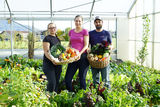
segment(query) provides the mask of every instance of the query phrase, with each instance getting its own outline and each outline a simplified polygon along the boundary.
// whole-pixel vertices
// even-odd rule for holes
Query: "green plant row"
[[[0,59],[0,106],[20,106],[27,107],[31,106],[56,107],[135,107],[156,106],[160,105],[160,71],[153,69],[137,65],[131,62],[123,62],[119,64],[116,62],[111,61],[111,70],[110,74],[111,86],[111,90],[104,86],[103,82],[94,86],[92,82],[92,74],[90,68],[86,76],[87,86],[87,90],[81,90],[79,86],[79,79],[77,78],[78,72],[76,74],[73,79],[72,84],[73,84],[74,92],[68,92],[65,87],[64,78],[67,66],[68,65],[63,65],[63,71],[61,75],[60,84],[58,93],[53,92],[52,94],[46,91],[46,83],[45,79],[40,77],[41,74],[43,74],[42,69],[42,60],[33,60],[27,59],[17,55],[4,59]]]

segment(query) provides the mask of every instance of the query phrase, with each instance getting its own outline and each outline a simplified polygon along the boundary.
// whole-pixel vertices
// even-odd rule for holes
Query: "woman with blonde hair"
[[[61,71],[62,73],[62,66],[60,65],[58,65],[58,61],[50,54],[50,51],[52,46],[60,43],[60,40],[57,38],[56,33],[56,24],[52,23],[49,23],[48,25],[48,29],[49,35],[46,36],[43,40],[43,48],[44,52],[43,63],[43,71],[45,74],[47,78],[48,82],[47,87],[47,91],[51,92],[55,91],[56,92],[58,91],[58,87]]]

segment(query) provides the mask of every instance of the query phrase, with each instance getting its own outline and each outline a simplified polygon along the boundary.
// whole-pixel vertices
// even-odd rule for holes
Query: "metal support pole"
[[[93,1],[90,13],[90,29],[91,31],[91,26],[92,14],[95,2],[95,0],[93,0]]]
[[[72,19],[71,22],[71,30],[73,28],[72,23]]]
[[[134,29],[135,35],[134,36],[135,44],[134,42],[135,49],[135,53],[134,51],[135,57],[135,63],[137,63],[136,58],[136,48],[137,50],[136,45],[136,40],[137,42],[136,38],[137,32],[136,31],[137,27],[136,29],[137,22],[137,18],[135,18],[135,30]],[[135,13],[135,17],[137,16],[137,11]],[[136,10],[137,9],[137,5],[134,6],[136,6]]]
[[[116,39],[116,60],[117,58],[117,51],[118,45],[118,41],[117,28],[117,17],[116,19],[116,24],[115,22],[116,26],[116,32],[115,30]]]
[[[154,58],[156,57],[154,57],[155,43],[154,44],[155,38],[155,15],[156,14],[152,14],[152,68],[154,68]],[[153,0],[153,13],[155,12],[155,0]]]
[[[53,17],[52,6],[52,0],[50,0],[50,9],[51,19],[51,23],[53,21]]]
[[[91,29],[92,24],[92,20],[90,20],[90,32],[92,28]]]
[[[8,22],[10,22],[10,32],[11,36],[10,41],[11,39],[11,57],[13,54],[13,45],[14,47],[13,38],[13,33],[12,32],[13,28],[12,23],[13,25],[12,21],[12,17],[11,17]]]
[[[10,28],[11,40],[11,57],[13,54],[13,41],[12,28],[12,23],[13,25],[12,20],[12,16],[11,9],[10,8],[7,0],[5,0],[7,6],[10,13],[10,18],[8,19],[8,23],[10,23]]]

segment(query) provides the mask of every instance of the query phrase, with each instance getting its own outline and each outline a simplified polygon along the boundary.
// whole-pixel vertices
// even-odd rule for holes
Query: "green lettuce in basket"
[[[57,45],[53,45],[51,48],[51,55],[56,58],[58,58],[60,54],[64,52],[66,49],[60,44],[55,44]]]

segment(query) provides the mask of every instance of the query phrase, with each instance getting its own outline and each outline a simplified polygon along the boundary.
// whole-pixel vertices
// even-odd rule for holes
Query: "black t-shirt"
[[[43,40],[43,42],[49,42],[50,46],[50,51],[52,46],[57,44],[61,42],[60,41],[56,36],[47,35],[49,36],[46,36]],[[51,62],[44,54],[43,61],[46,61],[49,62],[47,61]]]

